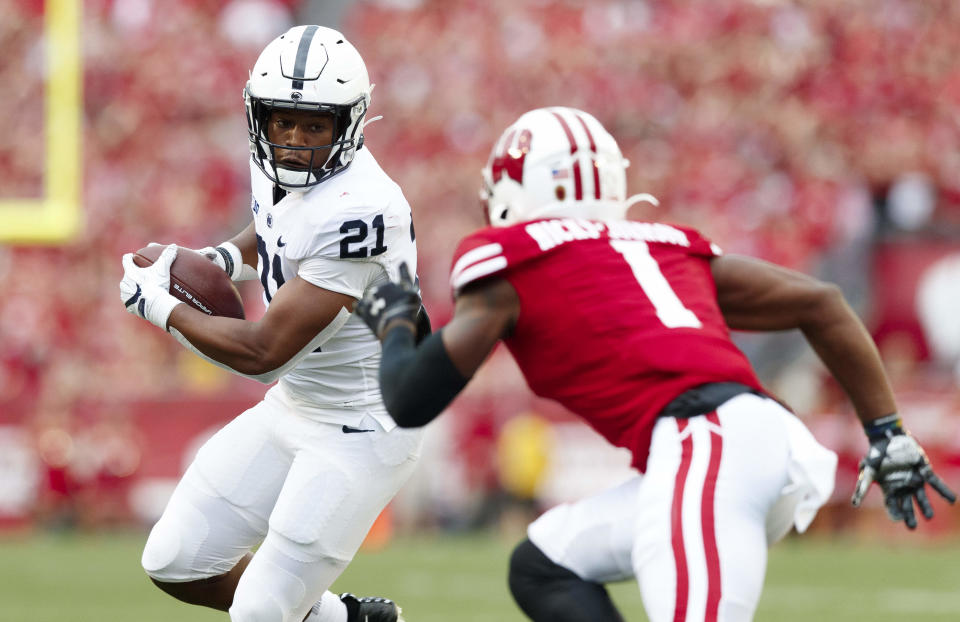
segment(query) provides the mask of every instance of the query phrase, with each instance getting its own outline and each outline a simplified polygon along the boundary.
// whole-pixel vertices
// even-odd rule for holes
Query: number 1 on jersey
[[[650,253],[647,243],[643,241],[611,240],[610,245],[624,257],[641,287],[654,307],[658,317],[667,328],[685,327],[700,328],[702,324],[693,312],[685,307],[664,276],[658,263]]]

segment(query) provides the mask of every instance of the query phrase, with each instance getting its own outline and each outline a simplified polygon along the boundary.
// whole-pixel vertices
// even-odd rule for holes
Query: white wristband
[[[242,254],[237,246],[230,242],[223,242],[214,249],[218,254],[221,261],[217,261],[218,265],[222,262],[225,270],[233,281],[240,281],[256,279],[258,275],[255,268],[243,263]]]
[[[146,318],[164,331],[169,331],[168,323],[169,317],[176,306],[185,303],[171,295],[159,296],[153,302]]]
[[[237,280],[243,266],[242,255],[238,247],[230,242],[223,242],[213,249],[219,254],[224,265],[224,269],[232,280]]]

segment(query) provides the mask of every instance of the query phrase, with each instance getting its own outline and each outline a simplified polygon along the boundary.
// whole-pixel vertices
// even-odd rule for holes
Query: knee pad
[[[190,577],[181,554],[182,548],[179,530],[169,521],[160,520],[152,529],[143,550],[141,564],[147,575],[156,580],[163,582],[169,582],[189,580],[197,577]]]
[[[164,515],[152,529],[143,550],[141,565],[149,577],[161,582],[175,583],[205,579],[229,572],[243,554],[237,547],[230,548],[208,540],[209,527],[205,517],[188,506],[185,511],[192,511],[195,515],[185,523],[183,513],[178,516]]]
[[[233,603],[229,610],[229,614],[231,622],[286,622],[283,608],[268,594],[261,592],[254,594],[237,589]]]
[[[520,608],[535,622],[592,622],[598,620],[617,622],[623,620],[603,585],[584,580],[568,569],[552,561],[529,540],[525,539],[514,550],[511,556],[508,581],[511,593]]]
[[[184,480],[171,498],[163,514],[151,531],[144,548],[141,563],[148,576],[162,582],[183,582],[209,578],[229,572],[246,552],[262,539],[261,532],[236,509],[220,499],[208,495]]]

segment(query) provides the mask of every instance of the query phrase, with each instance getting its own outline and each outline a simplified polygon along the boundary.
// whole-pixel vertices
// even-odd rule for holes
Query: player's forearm
[[[464,387],[468,381],[459,373],[447,354],[441,337],[442,331],[433,334],[426,338],[417,347],[415,331],[409,323],[397,322],[384,336],[380,375],[380,387],[385,406],[398,425],[402,427],[417,427],[425,425],[441,413]]]
[[[895,412],[897,408],[893,392],[879,353],[869,333],[837,289],[823,297],[801,328],[810,345],[851,400],[860,420],[865,423]]]
[[[264,374],[282,366],[285,361],[281,361],[258,336],[255,322],[230,318],[209,316],[179,304],[170,315],[168,326],[180,332],[199,352],[241,374],[254,376]]]

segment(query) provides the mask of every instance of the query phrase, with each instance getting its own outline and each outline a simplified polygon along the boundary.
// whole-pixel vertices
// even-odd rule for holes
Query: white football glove
[[[170,281],[170,267],[176,257],[178,249],[176,245],[168,245],[153,264],[147,267],[138,267],[134,262],[132,253],[124,254],[122,261],[124,275],[119,285],[121,298],[128,312],[145,319],[166,331],[169,317],[175,306],[183,303],[169,293]]]
[[[189,249],[202,255],[226,272],[234,282],[255,279],[259,276],[253,267],[243,264],[242,255],[238,247],[230,242],[223,242],[217,247],[209,246],[199,249]],[[160,246],[165,246],[151,241],[147,247]]]

